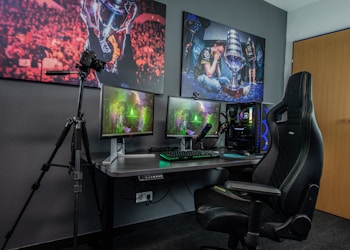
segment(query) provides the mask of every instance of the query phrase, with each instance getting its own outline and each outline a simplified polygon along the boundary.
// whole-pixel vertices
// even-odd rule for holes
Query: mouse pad
[[[239,154],[233,153],[226,153],[222,155],[223,157],[230,158],[246,158],[247,156]]]
[[[225,158],[228,159],[242,159],[249,158],[247,159],[258,158],[262,158],[262,156],[258,155],[250,155],[248,156],[235,153],[224,153],[221,157],[225,159]]]

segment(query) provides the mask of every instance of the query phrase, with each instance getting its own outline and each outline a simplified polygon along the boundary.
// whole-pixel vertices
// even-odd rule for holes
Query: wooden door
[[[350,219],[350,109],[350,29],[340,31],[296,42],[293,45],[293,73],[306,70],[312,74],[313,98],[316,116],[318,123],[323,135],[325,152],[323,173],[321,178],[320,191],[317,204],[317,209],[349,219]]]

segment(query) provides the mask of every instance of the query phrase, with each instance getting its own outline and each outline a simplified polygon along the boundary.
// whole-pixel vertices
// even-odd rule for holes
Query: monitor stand
[[[109,165],[113,163],[118,157],[131,158],[144,158],[155,157],[155,154],[150,153],[144,154],[126,154],[125,151],[125,142],[124,138],[120,139],[116,138],[112,138],[111,140],[110,151],[110,156],[103,160],[102,164],[105,165]]]
[[[181,139],[180,146],[180,150],[183,151],[188,150],[192,150],[192,143],[193,141],[191,137],[189,140],[189,146],[190,147],[186,148],[187,144],[186,146],[186,139],[185,137],[183,138],[179,138]]]

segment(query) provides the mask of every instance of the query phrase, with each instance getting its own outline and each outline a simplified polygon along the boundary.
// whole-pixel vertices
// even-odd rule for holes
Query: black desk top
[[[189,171],[225,167],[230,167],[250,165],[256,165],[262,157],[253,155],[247,157],[229,158],[219,158],[179,161],[174,161],[170,162],[160,158],[159,154],[155,154],[155,157],[141,157],[133,158],[120,156],[108,166],[101,163],[108,155],[105,153],[100,153],[98,154],[92,154],[92,158],[97,168],[110,177],[127,177],[143,175],[168,173]]]

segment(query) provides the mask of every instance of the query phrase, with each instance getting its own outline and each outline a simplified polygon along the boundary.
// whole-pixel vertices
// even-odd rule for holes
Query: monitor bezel
[[[115,138],[120,139],[132,137],[147,136],[153,135],[154,133],[154,125],[155,121],[154,117],[155,111],[155,94],[151,92],[139,90],[120,87],[110,85],[106,84],[101,84],[100,92],[99,113],[99,138],[102,139],[111,139]],[[145,94],[153,96],[152,97],[152,129],[151,131],[143,132],[127,132],[123,133],[105,134],[103,132],[103,119],[104,121],[103,112],[103,108],[104,110],[103,104],[105,93],[105,91],[106,87],[129,92],[133,91],[133,92]]]

